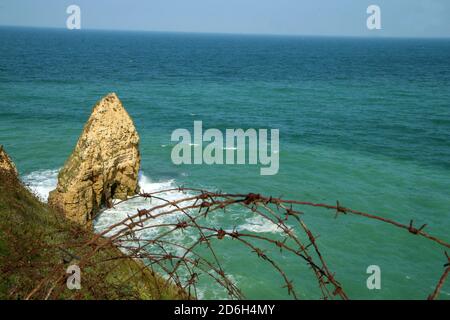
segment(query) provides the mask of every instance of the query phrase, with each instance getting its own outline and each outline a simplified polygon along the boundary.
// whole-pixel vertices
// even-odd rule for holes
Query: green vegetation
[[[127,257],[105,239],[100,238],[91,246],[86,246],[87,242],[94,237],[94,233],[69,221],[40,201],[22,185],[18,178],[11,174],[0,171],[0,299],[25,299],[34,288],[40,287],[30,298],[37,299],[174,299],[185,297],[184,293],[158,276],[140,262]],[[96,252],[81,266],[81,290],[68,290],[65,284],[67,275],[65,271],[67,267],[92,251]],[[98,250],[94,251],[93,246],[97,246]]]

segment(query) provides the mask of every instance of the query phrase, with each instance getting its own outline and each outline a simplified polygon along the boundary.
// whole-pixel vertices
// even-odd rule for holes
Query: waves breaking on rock
[[[103,211],[94,222],[94,228],[96,232],[103,230],[114,223],[123,220],[129,215],[136,212],[138,209],[147,208],[156,203],[149,203],[149,201],[142,198],[136,198],[119,204],[113,208]],[[55,188],[57,184],[58,169],[48,169],[46,170],[40,170],[32,172],[24,176],[22,180],[25,184],[42,202],[46,202],[48,198],[49,192]],[[139,186],[142,192],[148,193],[170,189],[179,187],[175,179],[152,181],[142,170],[139,174]],[[238,229],[245,230],[257,233],[276,233],[280,231],[278,228],[264,220],[257,217],[249,217]],[[186,195],[176,191],[160,194],[165,200],[174,200],[186,197]]]

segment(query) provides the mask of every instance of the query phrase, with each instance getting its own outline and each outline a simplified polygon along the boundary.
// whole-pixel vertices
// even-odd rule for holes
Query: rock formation
[[[5,151],[2,145],[0,145],[0,172],[11,175],[15,176],[19,176],[16,168],[13,162]]]
[[[110,206],[112,199],[124,199],[138,192],[138,173],[140,165],[139,137],[132,120],[124,108],[116,94],[111,93],[98,102],[94,107],[91,115],[81,135],[73,152],[58,175],[58,184],[56,189],[49,194],[49,204],[63,212],[67,218],[84,225],[90,225],[94,215],[102,206]]]

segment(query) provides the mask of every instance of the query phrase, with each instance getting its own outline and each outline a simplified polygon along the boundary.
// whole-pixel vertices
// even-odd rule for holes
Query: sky
[[[68,0],[0,0],[0,25],[65,28],[68,15],[65,11],[69,5],[75,4],[81,8],[81,29],[92,29],[192,32],[201,32],[251,34],[319,35],[338,36],[440,37],[450,37],[450,0],[275,0]],[[366,11],[368,6],[374,4],[381,8],[381,30],[368,30],[366,23],[368,15]]]

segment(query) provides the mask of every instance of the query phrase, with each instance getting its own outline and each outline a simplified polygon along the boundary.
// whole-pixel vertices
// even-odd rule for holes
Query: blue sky
[[[81,7],[82,29],[105,29],[198,32],[244,33],[303,35],[368,36],[450,37],[450,0],[284,0],[69,0],[0,0],[0,25],[51,27],[65,28],[66,8],[73,3]],[[366,27],[367,7],[372,4],[380,5],[382,15],[382,30],[369,31]]]

